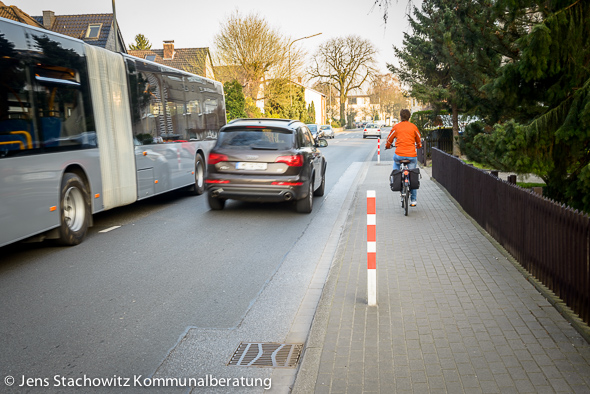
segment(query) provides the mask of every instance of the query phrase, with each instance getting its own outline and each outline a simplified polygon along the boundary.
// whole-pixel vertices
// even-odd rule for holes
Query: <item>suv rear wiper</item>
[[[251,149],[256,150],[278,150],[278,148],[277,147],[263,146],[251,146]]]

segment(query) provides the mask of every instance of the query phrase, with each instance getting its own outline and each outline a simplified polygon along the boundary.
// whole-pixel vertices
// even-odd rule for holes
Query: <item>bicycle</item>
[[[409,175],[416,171],[409,168],[411,160],[403,159],[399,160],[400,166],[400,170],[394,169],[390,176],[390,187],[393,192],[400,191],[401,203],[402,209],[404,209],[405,216],[408,216],[411,197],[411,192],[412,188],[417,189],[419,188],[419,179]],[[418,171],[418,177],[419,175],[419,168]]]
[[[405,211],[405,216],[409,215],[408,214],[409,204],[411,191],[410,186],[410,170],[408,166],[411,160],[400,160],[400,168],[402,179],[402,188],[400,196],[401,196],[401,206]]]

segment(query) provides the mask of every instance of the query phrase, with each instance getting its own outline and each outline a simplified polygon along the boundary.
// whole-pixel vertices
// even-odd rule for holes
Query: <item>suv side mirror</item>
[[[316,146],[321,147],[327,147],[328,145],[328,143],[326,139],[322,138],[318,138],[318,140]]]

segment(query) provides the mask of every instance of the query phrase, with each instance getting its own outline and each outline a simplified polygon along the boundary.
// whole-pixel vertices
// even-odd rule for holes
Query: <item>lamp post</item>
[[[113,16],[113,25],[115,32],[115,52],[120,52],[119,49],[119,44],[118,35],[119,37],[118,29],[118,25],[116,17],[115,0],[112,0]]]
[[[300,38],[294,40],[289,43],[288,49],[289,63],[288,62],[289,68],[289,86],[290,106],[292,107],[291,78],[291,61],[290,50],[291,46],[294,42],[313,37],[323,34],[321,32],[313,35]]]

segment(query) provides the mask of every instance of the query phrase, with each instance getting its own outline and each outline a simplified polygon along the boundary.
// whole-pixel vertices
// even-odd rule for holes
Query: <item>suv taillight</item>
[[[219,162],[228,161],[228,157],[226,155],[215,153],[210,153],[209,155],[208,164],[213,165],[219,163]]]
[[[284,163],[291,167],[299,167],[303,166],[304,160],[302,155],[292,155],[290,156],[282,156],[278,157],[275,161],[277,163]]]

